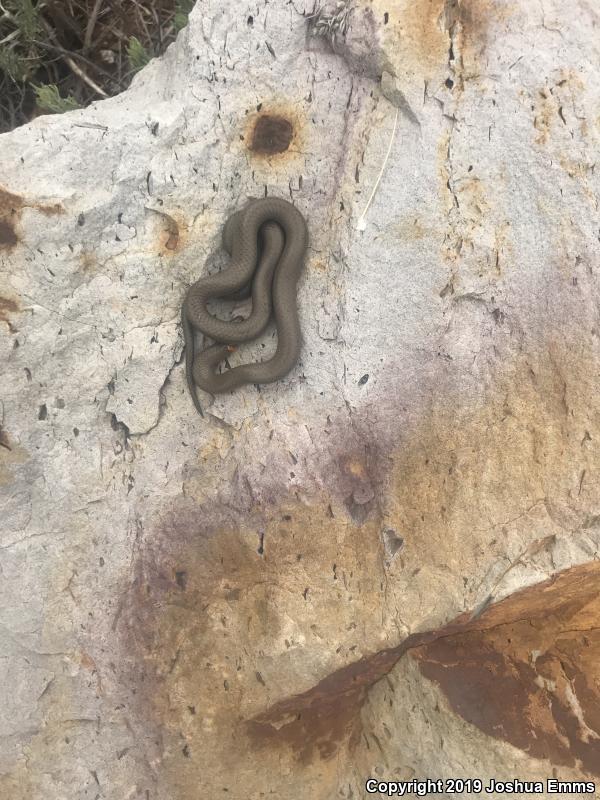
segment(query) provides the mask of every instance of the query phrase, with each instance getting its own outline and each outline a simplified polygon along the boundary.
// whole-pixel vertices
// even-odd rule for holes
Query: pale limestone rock
[[[78,112],[43,118],[0,138],[0,317],[3,321],[0,584],[0,796],[16,800],[259,798],[362,798],[366,777],[450,777],[475,768],[484,780],[518,770],[524,776],[600,778],[592,760],[526,753],[513,725],[523,696],[546,702],[542,717],[530,717],[529,737],[565,744],[592,752],[600,740],[598,677],[586,653],[598,653],[598,607],[593,601],[600,536],[598,377],[599,238],[598,187],[600,19],[593,4],[488,0],[377,0],[324,8],[322,21],[348,10],[344,33],[316,37],[308,22],[313,3],[199,1],[178,41],[140,73],[127,93]],[[197,276],[226,262],[219,250],[222,224],[232,210],[265,192],[291,199],[307,217],[312,242],[298,293],[305,348],[297,368],[281,383],[203,400],[208,416],[198,417],[186,392],[179,315],[186,288]],[[478,635],[500,670],[514,657],[522,667],[502,702],[492,706],[500,722],[492,732],[487,717],[475,718],[478,695],[461,705],[431,664],[446,664],[429,640]],[[529,663],[522,629],[518,653],[493,638],[501,608],[516,608],[537,627]],[[568,592],[549,618],[542,613],[548,590],[536,586],[565,570]],[[273,330],[263,340],[234,357],[255,358],[273,348]],[[563,645],[564,676],[546,675]],[[486,673],[486,659],[470,664],[473,680]]]

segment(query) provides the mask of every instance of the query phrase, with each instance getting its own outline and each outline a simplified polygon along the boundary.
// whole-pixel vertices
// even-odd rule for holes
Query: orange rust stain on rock
[[[53,204],[33,203],[0,187],[0,249],[10,249],[16,245],[19,240],[16,226],[19,219],[24,208],[32,208],[46,215],[61,214],[65,211],[64,207],[59,203]]]
[[[186,244],[188,238],[189,228],[187,220],[179,211],[175,210],[165,214],[166,227],[163,233],[162,239],[164,248],[164,254],[171,256],[180,252]]]
[[[179,232],[179,228],[176,223],[174,225],[170,225],[167,230],[164,241],[164,248],[169,251],[176,251],[178,248],[180,237]]]
[[[538,92],[534,102],[533,116],[533,126],[539,132],[535,140],[537,144],[541,145],[546,144],[552,126],[558,116],[558,104],[548,88],[542,88]]]
[[[180,252],[185,245],[189,228],[187,221],[183,214],[178,210],[174,210],[164,211],[156,209],[150,209],[154,214],[157,221],[157,226],[153,235],[156,237],[157,249],[162,256],[170,257]]]
[[[389,24],[382,27],[382,32],[388,42],[384,47],[395,68],[411,72],[418,70],[427,78],[447,61],[449,39],[445,24],[445,0],[417,0],[417,2],[387,2],[377,0],[376,18],[383,19],[383,14],[388,13]],[[394,50],[389,38],[397,39],[402,59],[394,58]]]
[[[385,49],[398,73],[419,71],[426,81],[439,74],[441,69],[449,69],[451,62],[455,75],[460,79],[465,68],[468,76],[475,64],[471,64],[485,47],[490,33],[516,12],[517,4],[501,3],[495,0],[417,0],[376,0],[380,19],[387,11],[390,23],[381,28],[387,40],[390,36],[397,39],[397,49],[388,41]]]
[[[600,776],[600,565],[594,564],[569,570],[553,583],[546,584],[539,594],[545,600],[545,607],[541,606],[534,587],[505,602],[519,612],[517,620],[443,638],[411,651],[424,675],[438,684],[456,713],[488,735],[504,740],[537,758],[549,760],[552,764],[583,768],[589,775]],[[569,582],[578,590],[568,598],[558,592]],[[529,607],[528,598],[535,598]]]
[[[373,43],[373,49],[382,48],[381,65],[389,64],[388,71],[394,71],[399,76],[406,76],[412,82],[417,78],[428,83],[441,84],[452,73],[458,84],[457,89],[462,88],[463,69],[472,72],[471,64],[484,48],[489,35],[488,28],[511,15],[514,7],[489,0],[406,0],[372,0],[364,11],[365,20],[369,17],[377,21],[373,30],[363,25]],[[382,37],[382,46],[377,42],[378,34]]]
[[[564,68],[560,70],[547,80],[545,84],[532,94],[521,92],[524,101],[529,104],[533,118],[533,125],[538,133],[535,139],[537,145],[547,145],[550,134],[557,126],[564,127],[577,126],[583,138],[587,136],[587,128],[582,124],[586,120],[578,120],[570,111],[577,99],[585,90],[585,85],[580,76],[574,70]],[[569,155],[563,157],[564,161],[573,163]],[[589,163],[588,168],[593,168],[593,164]]]
[[[446,218],[453,212],[448,222],[441,249],[443,258],[452,265],[459,263],[464,252],[478,251],[479,275],[486,273],[496,277],[501,274],[503,264],[514,255],[510,222],[506,221],[499,223],[494,214],[494,188],[473,172],[466,171],[462,173],[452,174],[450,169],[451,157],[451,134],[447,131],[440,136],[437,145],[437,157],[440,192],[440,198]],[[407,228],[407,238],[411,230]],[[498,177],[499,183],[503,179]]]

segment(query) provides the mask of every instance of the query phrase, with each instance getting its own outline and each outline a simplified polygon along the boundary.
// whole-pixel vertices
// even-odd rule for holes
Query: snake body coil
[[[308,238],[306,222],[300,212],[289,202],[276,198],[254,199],[241,211],[235,213],[226,222],[223,232],[223,245],[232,257],[230,266],[222,272],[202,278],[189,288],[182,309],[182,321],[186,354],[186,374],[189,388],[197,410],[202,413],[196,394],[195,385],[212,394],[229,391],[247,383],[268,383],[280,379],[292,369],[298,358],[301,346],[301,336],[296,303],[296,284],[302,269]],[[277,325],[278,340],[276,352],[269,361],[240,365],[220,375],[215,372],[217,365],[226,359],[234,344],[248,341],[257,337],[267,327],[272,311]],[[213,298],[239,298],[248,295],[248,287],[252,297],[252,312],[248,320],[226,321],[215,318],[206,310],[206,303]],[[196,328],[216,343],[194,356],[194,332]]]

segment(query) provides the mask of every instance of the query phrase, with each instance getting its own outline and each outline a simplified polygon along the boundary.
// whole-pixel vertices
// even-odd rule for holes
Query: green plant
[[[11,47],[2,45],[0,48],[0,71],[4,72],[7,77],[13,82],[17,84],[23,84],[27,79],[31,70],[31,65],[26,62],[19,54],[17,50]]]
[[[0,132],[11,129],[24,114],[23,110],[32,94],[29,83],[37,71],[41,62],[41,54],[36,43],[36,38],[39,34],[41,25],[40,12],[43,2],[36,3],[32,0],[0,0]]]
[[[33,0],[5,0],[4,4],[0,3],[0,68],[14,83],[23,83],[34,73],[38,66],[40,58],[40,54],[36,44],[36,37],[40,35],[41,25],[39,13],[41,5],[34,5]]]
[[[131,68],[136,72],[143,68],[151,60],[152,56],[136,36],[130,36],[128,41],[127,50],[127,55]]]
[[[178,0],[175,6],[175,12],[173,20],[174,27],[178,32],[187,25],[189,14],[193,8],[196,0]]]
[[[10,130],[33,119],[39,111],[58,113],[78,107],[83,107],[100,97],[114,96],[128,87],[134,75],[154,57],[164,52],[187,22],[195,0],[70,0],[0,0],[0,133]]]
[[[26,41],[30,41],[36,38],[40,32],[41,26],[39,14],[40,4],[35,4],[30,0],[12,0],[8,5],[12,12],[8,11],[4,13],[12,14],[16,26],[23,36]]]
[[[46,85],[34,86],[38,105],[40,109],[55,113],[61,113],[72,110],[77,109],[81,107],[75,98],[70,95],[66,98],[60,96],[58,88],[54,83]]]

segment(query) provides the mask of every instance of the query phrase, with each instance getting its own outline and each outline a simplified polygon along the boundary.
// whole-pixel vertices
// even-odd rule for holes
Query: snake
[[[258,384],[275,382],[290,372],[299,357],[302,340],[297,307],[296,290],[308,243],[308,230],[305,218],[293,204],[281,198],[265,197],[251,200],[245,207],[228,218],[222,232],[223,247],[231,256],[230,267],[218,273],[201,278],[189,287],[183,303],[181,316],[184,340],[187,382],[196,410],[204,415],[196,393],[196,386],[212,394],[229,392],[245,384]],[[274,355],[268,361],[239,365],[221,374],[216,373],[217,364],[225,361],[236,345],[254,339],[264,331],[272,315],[277,328],[277,347]],[[247,320],[221,321],[209,313],[206,307],[208,300],[215,298],[239,299],[251,295],[252,311]],[[196,329],[216,342],[196,355],[194,337]]]

